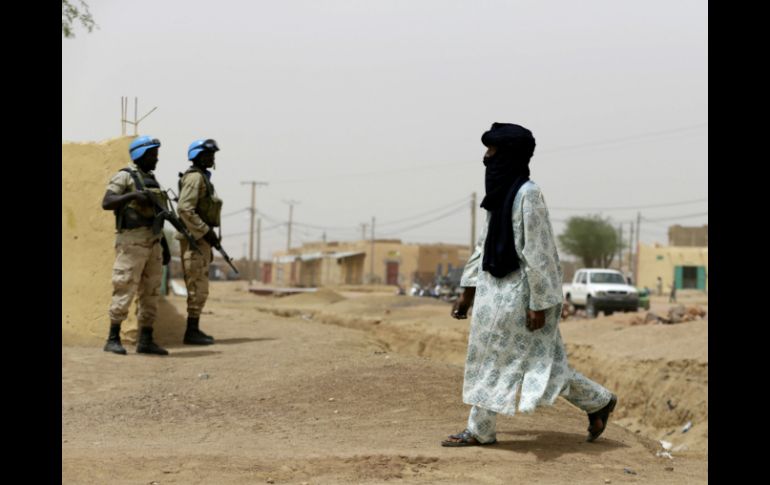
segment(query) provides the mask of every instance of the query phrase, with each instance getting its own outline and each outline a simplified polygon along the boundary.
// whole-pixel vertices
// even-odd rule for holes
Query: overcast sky
[[[531,165],[532,179],[542,187],[558,234],[569,216],[600,213],[623,225],[624,237],[639,210],[643,216],[641,242],[665,242],[668,224],[698,225],[707,224],[708,47],[707,1],[483,1],[419,0],[397,1],[309,1],[89,0],[90,11],[100,28],[89,34],[78,23],[74,39],[62,39],[62,141],[100,141],[120,135],[120,97],[127,96],[139,99],[139,117],[157,105],[157,110],[140,123],[140,132],[162,139],[157,175],[162,185],[176,189],[177,173],[187,168],[186,147],[196,138],[215,138],[221,147],[212,181],[224,200],[223,234],[231,256],[242,257],[248,240],[249,212],[234,213],[250,205],[249,179],[270,182],[257,190],[257,209],[263,213],[262,258],[286,247],[287,200],[296,200],[292,245],[320,239],[325,229],[327,240],[361,238],[361,225],[376,217],[376,234],[416,242],[470,242],[470,193],[484,194],[481,135],[494,121],[518,123],[532,130],[538,144]]]

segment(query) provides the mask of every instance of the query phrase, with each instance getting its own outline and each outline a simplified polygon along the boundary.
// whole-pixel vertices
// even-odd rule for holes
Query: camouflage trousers
[[[135,296],[138,296],[137,307],[137,319],[140,327],[151,327],[156,317],[162,276],[162,252],[161,245],[156,241],[124,243],[117,243],[115,247],[116,251],[116,258],[113,266],[112,277],[113,292],[109,312],[110,322],[122,322],[127,318],[130,306]]]
[[[180,240],[180,247],[182,255],[182,263],[187,291],[187,313],[188,317],[199,318],[203,308],[207,300],[209,292],[209,266],[212,260],[212,249],[209,243],[202,239],[195,241],[201,250],[201,254],[191,249],[187,240]]]
[[[612,394],[605,388],[599,384],[587,378],[578,372],[573,370],[572,378],[568,380],[561,394],[566,400],[587,413],[593,413],[605,407],[610,401]],[[470,412],[467,427],[471,434],[481,443],[488,443],[496,440],[496,421],[497,413],[474,405]]]

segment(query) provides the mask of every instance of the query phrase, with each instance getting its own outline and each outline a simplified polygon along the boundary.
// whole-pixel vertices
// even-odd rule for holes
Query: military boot
[[[121,324],[119,323],[115,324],[111,322],[110,328],[109,335],[103,350],[107,352],[112,352],[117,354],[126,355],[127,352],[121,343],[120,336],[120,330]]]
[[[199,317],[188,317],[187,322],[187,328],[184,336],[183,343],[191,345],[210,345],[214,343],[214,338],[199,330]]]
[[[151,327],[141,327],[140,331],[140,335],[136,350],[137,353],[142,353],[160,355],[168,355],[168,351],[154,343],[152,338],[153,328]]]

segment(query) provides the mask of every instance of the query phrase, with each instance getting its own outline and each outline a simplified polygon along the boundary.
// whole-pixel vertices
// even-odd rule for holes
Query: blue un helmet
[[[129,147],[129,151],[132,161],[135,161],[141,158],[148,149],[161,146],[160,142],[157,138],[153,138],[149,136],[140,136],[133,140]]]
[[[198,154],[204,151],[208,151],[213,152],[219,151],[219,148],[215,140],[211,139],[200,139],[191,143],[188,148],[188,160],[193,161]]]

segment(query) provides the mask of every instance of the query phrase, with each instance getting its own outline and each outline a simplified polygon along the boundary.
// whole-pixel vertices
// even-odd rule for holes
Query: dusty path
[[[129,356],[111,355],[91,346],[62,348],[62,453],[63,483],[159,484],[348,483],[515,483],[576,484],[631,483],[680,484],[708,482],[706,457],[694,455],[667,459],[654,456],[655,443],[613,424],[598,443],[584,443],[586,417],[561,399],[554,408],[539,409],[535,414],[499,419],[499,444],[490,447],[450,449],[437,446],[444,435],[463,429],[469,408],[461,403],[462,366],[388,351],[368,332],[296,317],[281,317],[255,310],[252,295],[229,293],[226,298],[212,298],[204,327],[216,336],[219,343],[210,347],[171,346],[168,358],[139,356],[129,346]]]

